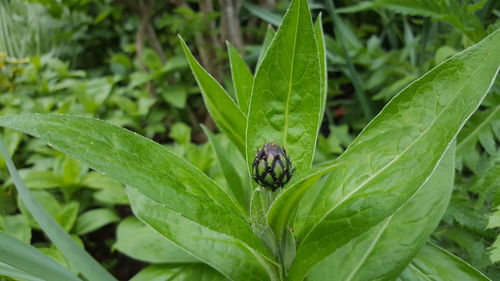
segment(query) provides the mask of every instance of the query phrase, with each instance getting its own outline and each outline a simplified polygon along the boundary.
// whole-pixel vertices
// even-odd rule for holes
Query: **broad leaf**
[[[0,262],[0,276],[4,276],[12,278],[15,280],[32,281],[46,281],[44,280],[17,269],[11,266],[4,263]]]
[[[248,112],[253,81],[253,76],[249,68],[243,59],[240,55],[238,51],[231,43],[227,42],[227,46],[229,55],[232,78],[236,94],[237,101],[240,108],[242,112],[246,115]]]
[[[313,281],[331,280],[331,276],[335,275],[337,281],[392,280],[398,277],[419,250],[425,243],[445,212],[453,188],[454,170],[454,146],[449,150],[426,184],[404,205],[391,216],[369,231],[356,238],[336,251],[312,270],[308,276]]]
[[[364,130],[337,161],[351,162],[332,171],[312,209],[309,219],[297,239],[300,244],[295,261],[290,271],[290,280],[301,280],[314,265],[348,242],[382,221],[393,213],[421,188],[465,122],[477,108],[487,93],[497,74],[500,63],[500,31],[497,31],[476,45],[462,52],[438,66],[400,92]]]
[[[413,260],[403,272],[397,280],[400,281],[458,281],[491,281],[490,279],[464,261],[443,249],[433,244],[426,244],[419,252]]]
[[[245,152],[245,130],[247,121],[245,115],[236,104],[233,99],[229,96],[221,85],[207,72],[203,68],[196,60],[190,51],[183,39],[179,37],[183,50],[193,73],[202,92],[205,104],[211,116],[221,131],[225,133],[241,152]]]
[[[145,196],[133,189],[129,187],[128,192],[134,214],[161,234],[179,246],[188,253],[213,267],[233,280],[273,280],[277,275],[277,267],[273,262],[260,254],[241,241],[222,233],[213,231],[188,219]]]
[[[25,114],[0,118],[0,125],[18,129],[46,141],[56,149],[68,154],[86,164],[92,168],[138,190],[142,193],[185,217],[190,219],[212,230],[224,233],[230,236],[241,240],[265,255],[269,255],[267,250],[253,233],[246,218],[236,203],[209,178],[199,170],[161,145],[132,132],[106,122],[91,118],[63,115]]]
[[[80,279],[61,265],[32,246],[16,239],[0,231],[0,262],[9,265],[15,269],[24,273],[47,280],[67,280],[80,281]]]
[[[306,0],[293,0],[276,35],[255,75],[247,126],[247,160],[249,165],[258,149],[268,142],[274,142],[284,147],[296,168],[296,174],[304,174],[309,171],[313,157],[317,135],[320,116],[321,98],[321,77],[319,56],[312,21]]]

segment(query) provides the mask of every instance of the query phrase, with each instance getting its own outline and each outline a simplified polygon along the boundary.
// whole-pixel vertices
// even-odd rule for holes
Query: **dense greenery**
[[[500,280],[500,94],[500,83],[496,76],[500,63],[500,1],[389,1],[334,1],[316,2],[300,0],[288,1],[114,1],[110,0],[30,1],[0,1],[0,117],[1,135],[13,163],[0,159],[0,280],[129,280],[304,280],[393,280]],[[272,193],[249,180],[256,151],[270,141],[284,146],[296,170],[290,183]]]

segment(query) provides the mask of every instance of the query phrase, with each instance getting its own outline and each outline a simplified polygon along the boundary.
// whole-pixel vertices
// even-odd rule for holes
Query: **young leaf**
[[[399,277],[397,281],[426,281],[430,280],[439,281],[454,281],[458,280],[463,281],[491,281],[490,279],[464,261],[443,249],[433,244],[426,244],[419,252],[408,266]]]
[[[246,209],[249,205],[251,195],[250,184],[247,179],[248,178],[242,179],[237,171],[238,166],[235,164],[240,162],[233,159],[228,158],[226,152],[222,146],[214,139],[214,135],[204,126],[202,126],[203,129],[213,147],[223,171],[224,176],[228,185],[229,191],[232,196]],[[243,184],[243,180],[247,180],[247,184]],[[244,169],[244,166],[240,167]]]
[[[327,73],[326,56],[324,35],[323,33],[322,14],[320,13],[315,23],[314,27],[315,35],[317,42],[317,46],[319,55],[320,63],[321,87],[321,99],[319,125],[320,126],[324,114],[327,96]]]
[[[375,227],[337,250],[324,261],[316,266],[308,276],[315,281],[329,280],[334,273],[337,280],[361,281],[368,280],[393,280],[398,277],[426,241],[439,222],[445,211],[453,188],[454,170],[454,147],[450,147],[443,159],[426,184],[404,205],[391,216]]]
[[[142,193],[185,217],[194,221],[214,231],[221,232],[241,240],[265,255],[269,253],[253,233],[247,219],[237,206],[237,204],[208,177],[188,162],[167,149],[163,146],[139,135],[122,128],[97,119],[65,115],[24,114],[0,118],[0,125],[18,129],[46,141],[55,148],[71,156],[92,168],[138,190]]]
[[[275,262],[259,253],[241,241],[222,233],[213,231],[194,222],[186,218],[145,196],[131,188],[128,188],[129,197],[134,214],[150,226],[193,256],[210,265],[232,280],[239,280],[243,281],[250,280],[272,280],[277,277]]]
[[[478,44],[462,52],[438,66],[400,92],[364,130],[338,160],[352,162],[332,171],[311,211],[310,217],[297,239],[300,244],[295,261],[290,270],[290,280],[302,280],[311,268],[334,251],[388,217],[409,199],[426,181],[442,157],[444,152],[472,113],[476,110],[491,86],[497,74],[500,63],[500,29]]]
[[[71,265],[78,269],[89,281],[115,281],[116,279],[108,272],[88,253],[77,244],[73,239],[52,217],[40,204],[24,184],[2,141],[0,139],[0,151],[4,158],[19,195],[29,211],[44,232],[49,238],[64,255]],[[3,249],[0,253],[6,252],[9,257],[8,250]],[[19,247],[15,247],[11,250],[17,251]]]
[[[285,148],[295,167],[297,174],[305,174],[310,168],[314,152],[320,115],[321,93],[321,78],[319,56],[312,21],[306,0],[293,0],[276,35],[271,44],[255,76],[247,125],[247,159],[249,166],[257,150],[267,142],[274,142]]]
[[[272,26],[268,26],[266,32],[264,40],[260,50],[258,59],[257,61],[255,70],[257,71],[262,61],[265,56],[270,45],[272,40],[274,39],[275,33],[274,28],[273,30]]]
[[[237,101],[240,108],[242,112],[246,115],[248,112],[253,81],[253,76],[248,67],[243,59],[240,55],[238,51],[231,43],[227,42],[227,46],[229,55],[232,78],[235,89]]]
[[[108,224],[119,221],[120,219],[117,214],[110,209],[104,208],[100,208],[98,209],[94,209],[87,211],[83,214],[79,215],[76,221],[73,232],[78,235],[83,235],[94,231]]]
[[[82,281],[68,270],[52,259],[44,254],[34,247],[28,244],[26,244],[0,231],[0,263],[4,263],[22,272],[47,280],[65,280]],[[1,271],[0,269],[0,275],[3,275]]]
[[[196,60],[190,51],[183,39],[179,36],[180,41],[186,57],[194,75],[202,92],[205,104],[211,116],[220,130],[226,134],[242,153],[245,151],[245,127],[247,121],[245,115],[236,104],[233,99],[229,96],[221,85],[208,73],[204,69]]]

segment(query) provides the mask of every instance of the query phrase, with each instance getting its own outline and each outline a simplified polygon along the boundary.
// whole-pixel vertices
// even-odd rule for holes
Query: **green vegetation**
[[[0,280],[7,280],[289,280],[294,281],[351,280],[500,280],[500,84],[497,76],[500,66],[500,3],[490,0],[346,1],[149,1],[76,0],[68,1],[0,1]],[[255,161],[256,153],[270,142],[278,148]],[[254,180],[256,171],[275,177]]]

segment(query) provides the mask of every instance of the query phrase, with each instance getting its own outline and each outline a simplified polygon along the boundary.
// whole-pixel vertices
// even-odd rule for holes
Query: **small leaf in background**
[[[31,241],[31,229],[29,221],[23,214],[17,214],[19,215],[0,216],[0,230],[13,237],[19,240],[29,244]]]
[[[318,130],[321,106],[321,79],[320,62],[313,25],[307,2],[303,0],[294,0],[291,4],[255,76],[248,117],[246,147],[246,154],[249,167],[256,151],[266,143],[273,142],[285,148],[296,169],[296,174],[306,174],[311,167]]]
[[[188,89],[184,86],[168,86],[162,91],[161,95],[164,100],[176,107],[181,109],[185,108],[188,95]]]
[[[183,250],[150,227],[134,217],[129,217],[119,222],[116,232],[116,243],[112,246],[119,251],[137,260],[152,263],[189,263],[198,262],[200,261],[188,254]]]
[[[103,208],[93,209],[85,212],[78,216],[77,220],[76,220],[73,232],[78,235],[84,235],[88,233],[92,232],[106,225],[119,221],[120,219],[115,213],[115,212],[109,209]]]

